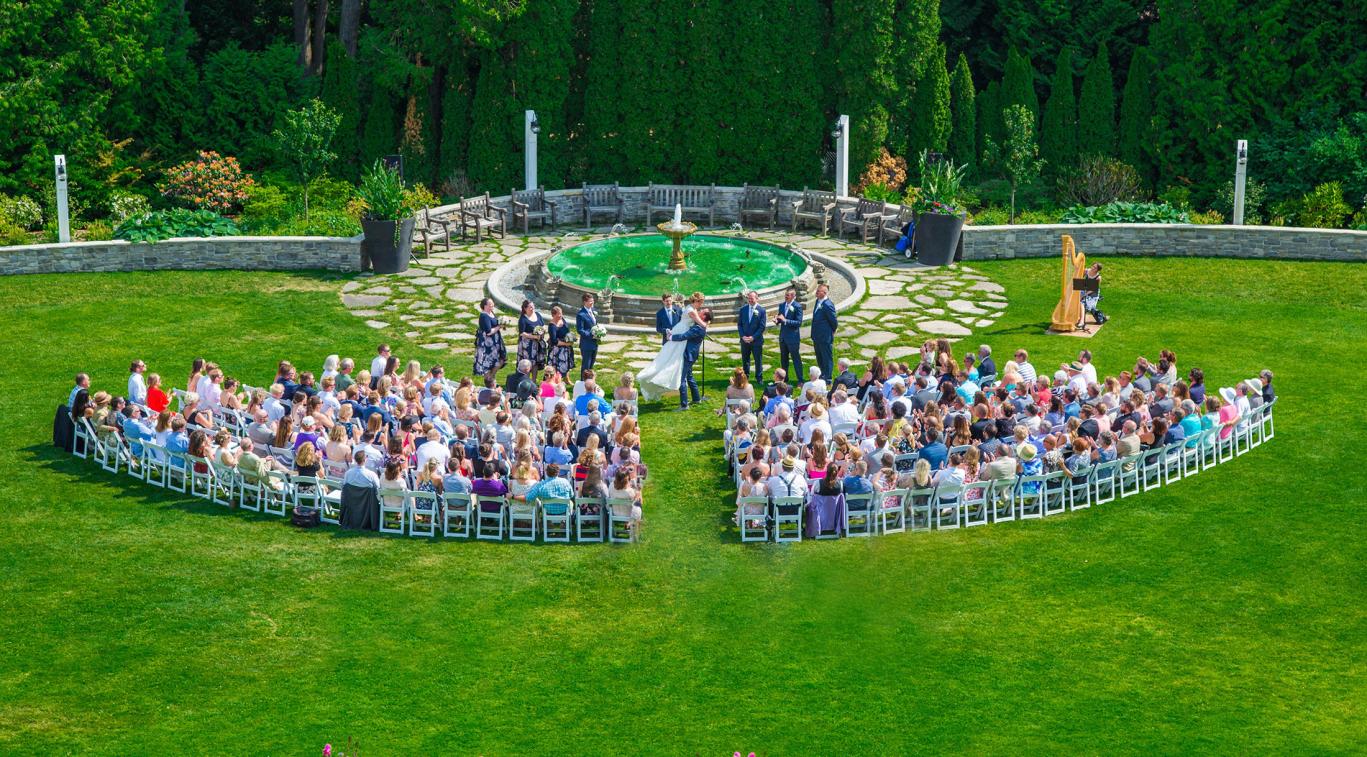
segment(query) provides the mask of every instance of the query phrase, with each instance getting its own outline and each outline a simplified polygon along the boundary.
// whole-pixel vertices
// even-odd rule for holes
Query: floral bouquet
[[[592,328],[591,332],[595,340],[601,341],[603,339],[607,336],[607,329],[601,325],[596,325]]]
[[[572,345],[576,345],[579,340],[579,336],[577,331],[571,330],[566,334],[565,340],[568,344]]]
[[[532,333],[537,339],[542,339],[546,335],[546,329],[544,325],[539,325],[533,328]]]

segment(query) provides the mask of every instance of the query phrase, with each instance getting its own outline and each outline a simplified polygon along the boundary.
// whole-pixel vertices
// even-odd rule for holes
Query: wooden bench
[[[908,206],[899,206],[899,210],[895,212],[886,212],[879,229],[878,240],[879,245],[885,244],[887,239],[895,241],[900,239],[902,228],[915,217],[913,211]]]
[[[621,223],[624,216],[624,200],[621,195],[618,183],[613,184],[591,185],[583,184],[582,194],[584,205],[585,228],[591,228],[594,214],[612,214],[614,223]]]
[[[768,228],[773,229],[777,221],[777,205],[780,191],[778,186],[752,186],[745,183],[738,207],[738,220],[743,226],[749,218],[756,218],[767,224]]]
[[[843,208],[839,211],[838,228],[838,234],[843,240],[846,229],[859,231],[861,236],[861,242],[867,243],[871,235],[877,231],[883,220],[885,207],[884,202],[860,198],[855,206]]]
[[[450,251],[450,243],[451,225],[457,221],[456,217],[449,212],[438,215],[434,215],[431,208],[425,208],[417,214],[414,229],[415,238],[423,244],[425,254],[430,255],[433,241],[443,241],[445,250]]]
[[[538,187],[532,190],[510,190],[512,222],[515,227],[520,219],[524,235],[529,232],[529,225],[531,221],[537,221],[543,229],[548,221],[553,229],[557,224],[557,208],[556,203],[547,201],[544,187]]]
[[[793,203],[791,231],[796,232],[800,225],[811,223],[820,226],[822,235],[828,234],[830,221],[837,206],[837,200],[834,192],[811,190],[804,187],[801,199]]]
[[[660,185],[652,183],[649,187],[646,221],[649,226],[658,212],[672,218],[676,205],[681,206],[682,214],[706,214],[709,226],[715,226],[716,205],[714,185],[704,186],[678,185]]]
[[[460,223],[462,240],[466,239],[468,231],[473,229],[475,233],[475,242],[480,242],[486,232],[492,234],[497,230],[499,237],[506,237],[506,209],[493,205],[487,192],[480,196],[462,199],[460,205]]]

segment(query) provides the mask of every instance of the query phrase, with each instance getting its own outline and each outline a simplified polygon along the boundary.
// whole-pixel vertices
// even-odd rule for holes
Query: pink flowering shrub
[[[222,156],[212,151],[201,151],[196,159],[167,169],[161,188],[163,195],[193,209],[206,209],[222,214],[228,214],[240,208],[247,198],[247,189],[254,185],[254,181],[250,175],[244,173],[236,158]]]

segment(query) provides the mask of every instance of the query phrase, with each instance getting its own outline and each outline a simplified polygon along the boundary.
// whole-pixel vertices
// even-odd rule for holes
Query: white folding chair
[[[742,542],[768,541],[769,537],[768,516],[768,498],[764,496],[753,496],[749,497],[738,497],[736,501],[736,518]]]
[[[405,510],[408,516],[408,536],[436,536],[436,525],[440,512],[438,495],[434,492],[409,490],[404,493],[405,501]]]
[[[405,533],[407,502],[404,490],[380,489],[378,493],[379,505],[379,532],[384,533],[401,535]]]
[[[572,500],[561,498],[546,498],[535,501],[541,514],[541,529],[543,543],[568,543],[571,539],[571,525],[573,506]]]
[[[908,489],[892,489],[878,494],[875,498],[875,509],[878,530],[883,534],[906,532],[907,524],[907,514],[905,499]]]
[[[1089,508],[1091,504],[1091,476],[1092,466],[1089,465],[1072,471],[1072,476],[1067,479],[1065,483],[1067,504],[1072,511]]]
[[[504,534],[505,515],[507,508],[506,497],[490,497],[478,495],[474,497],[477,510],[476,529],[476,539],[502,541]],[[486,504],[496,509],[490,509],[486,511]]]
[[[913,488],[895,491],[905,491],[903,498],[909,529],[913,532],[932,530],[935,508],[935,490],[933,486],[922,488]]]
[[[1164,459],[1166,452],[1166,447],[1160,443],[1158,445],[1141,453],[1141,470],[1140,477],[1142,491],[1150,491],[1163,485]]]
[[[605,505],[609,519],[608,534],[610,543],[635,543],[639,538],[637,524],[632,514],[633,508],[635,504],[633,500],[621,498],[607,498]]]
[[[1090,482],[1092,489],[1092,502],[1099,505],[1114,501],[1118,495],[1118,476],[1121,460],[1112,460],[1094,465],[1090,477]]]
[[[216,504],[231,508],[235,503],[237,480],[238,476],[235,468],[226,465],[215,459],[211,461],[213,473],[211,492],[211,501]]]
[[[262,509],[264,513],[280,516],[284,516],[294,496],[291,486],[289,475],[285,471],[272,470],[267,472],[267,480],[262,482],[263,489],[262,504]]]
[[[1142,489],[1143,463],[1144,453],[1140,452],[1119,460],[1120,465],[1117,470],[1117,484],[1119,488],[1119,497],[1124,498],[1139,493]]]
[[[90,424],[89,419],[83,417],[74,421],[73,453],[77,458],[85,459],[92,453],[96,438],[96,434]]]
[[[959,496],[959,508],[961,523],[964,527],[969,527],[989,524],[990,513],[988,505],[989,497],[989,482],[973,482],[965,484]]]
[[[168,465],[167,452],[165,448],[153,442],[143,442],[145,452],[143,459],[143,478],[147,483],[163,488],[167,487]]]
[[[1163,484],[1170,484],[1183,478],[1184,474],[1183,456],[1185,440],[1175,442],[1166,446],[1161,458]]]
[[[443,498],[442,533],[444,537],[470,538],[473,532],[472,504],[470,495],[465,493],[444,493]]]
[[[960,527],[960,512],[961,498],[964,487],[960,484],[940,484],[935,487],[935,496],[934,509],[931,520],[933,527],[937,530],[952,530]]]
[[[1043,482],[1040,488],[1040,498],[1041,512],[1043,516],[1057,515],[1066,512],[1067,506],[1067,487],[1069,483],[1067,474],[1062,469],[1043,475]]]
[[[264,489],[269,486],[266,480],[247,475],[239,471],[237,482],[237,503],[239,509],[260,512],[265,496]]]
[[[535,501],[531,502],[525,502],[509,499],[507,508],[508,518],[508,541],[516,541],[535,542],[538,531],[538,514]]]
[[[1018,482],[1015,476],[989,480],[987,490],[987,506],[992,522],[997,523],[1016,521]]]
[[[805,505],[805,497],[798,496],[794,497],[772,497],[771,505],[773,514],[772,519],[774,526],[774,542],[796,542],[802,540],[802,518]]]
[[[187,469],[190,480],[189,493],[193,496],[209,499],[213,493],[213,480],[212,468],[206,458],[199,457],[186,453]]]
[[[878,517],[875,512],[874,496],[871,492],[867,494],[845,494],[844,532],[847,537],[866,537],[874,535],[877,530]]]
[[[606,540],[605,515],[605,500],[601,498],[591,498],[581,497],[576,500],[574,517],[575,523],[576,541],[583,543],[594,542],[602,542]]]
[[[1264,426],[1263,433],[1263,440],[1265,441],[1274,438],[1275,432],[1273,416],[1273,412],[1279,398],[1274,397],[1272,401],[1264,405],[1261,422]]]
[[[1045,476],[1041,475],[1018,476],[1016,492],[1016,516],[1018,520],[1036,519],[1044,517],[1042,494]]]

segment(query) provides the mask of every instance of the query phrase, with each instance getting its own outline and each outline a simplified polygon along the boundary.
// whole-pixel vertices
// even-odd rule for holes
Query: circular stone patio
[[[916,354],[923,339],[940,336],[955,340],[994,322],[1008,304],[1003,288],[969,266],[923,267],[880,247],[827,237],[756,230],[749,237],[782,245],[796,245],[819,254],[843,260],[863,278],[866,290],[859,303],[841,308],[835,354],[860,362],[877,355],[898,359]],[[346,309],[383,335],[401,335],[433,353],[432,358],[459,366],[459,359],[471,357],[479,301],[485,296],[490,276],[508,260],[531,252],[548,251],[555,244],[606,237],[607,228],[597,232],[565,231],[454,244],[449,251],[439,249],[413,263],[405,273],[379,276],[363,274],[341,286],[340,296]],[[651,361],[659,345],[653,334],[612,333],[601,344],[599,362],[611,368],[639,370]],[[776,361],[777,339],[769,339],[767,349],[766,365]],[[717,340],[727,343],[724,332]]]

